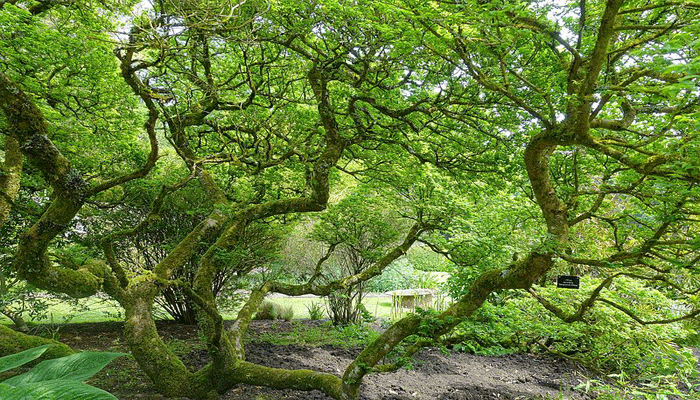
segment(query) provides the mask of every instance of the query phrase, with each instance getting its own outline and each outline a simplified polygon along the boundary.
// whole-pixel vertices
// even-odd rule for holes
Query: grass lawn
[[[308,297],[296,297],[274,296],[268,299],[284,307],[291,307],[294,311],[294,319],[306,319],[310,318],[309,312],[307,307],[311,307],[313,303],[320,305],[325,310],[325,302],[322,298]],[[391,298],[386,296],[374,296],[363,299],[363,304],[369,313],[378,318],[390,319],[391,315]],[[236,317],[235,310],[229,313],[223,312],[224,319],[232,319]]]
[[[82,299],[77,301],[77,305],[55,299],[48,298],[44,300],[48,305],[46,312],[46,318],[34,320],[25,315],[25,321],[33,323],[40,323],[44,324],[49,323],[57,324],[70,323],[95,322],[122,320],[123,313],[121,309],[115,301],[91,297],[92,298]],[[0,323],[7,324],[11,324],[10,319],[0,314]]]
[[[70,323],[95,322],[122,320],[123,312],[116,302],[94,297],[79,300],[77,306],[59,300],[47,300],[50,304],[47,313],[47,318],[31,321],[37,323],[51,323],[55,324]],[[308,307],[314,303],[319,304],[325,311],[325,303],[323,299],[312,297],[297,297],[273,296],[270,300],[279,304],[284,307],[291,306],[294,311],[294,319],[309,319]],[[365,298],[363,302],[368,312],[378,318],[391,319],[391,298],[386,296],[372,296]],[[221,310],[225,319],[235,319],[237,310]],[[0,324],[12,324],[9,319],[0,314]]]

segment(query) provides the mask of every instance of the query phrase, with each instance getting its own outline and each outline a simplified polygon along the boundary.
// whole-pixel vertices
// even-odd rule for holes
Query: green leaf
[[[37,347],[33,348],[11,355],[0,358],[0,372],[2,372],[18,367],[38,358],[52,345],[44,345]]]
[[[61,379],[62,380],[71,380],[81,382],[87,379],[99,371],[110,362],[114,359],[125,354],[123,353],[97,352],[86,351],[57,359],[47,360],[40,363],[30,371],[25,374],[13,377],[3,382],[5,384],[14,386],[18,386],[34,382],[38,382]]]
[[[74,400],[116,400],[116,397],[105,391],[77,381],[60,379],[29,383],[14,387],[4,384],[0,384],[0,397],[4,400],[32,400],[36,399],[49,400],[63,400],[67,399]]]

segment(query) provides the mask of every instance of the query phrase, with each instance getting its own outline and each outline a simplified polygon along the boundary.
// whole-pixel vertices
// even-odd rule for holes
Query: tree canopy
[[[699,3],[694,1],[584,0],[573,2],[535,1],[370,1],[188,0],[71,2],[0,0],[0,228],[3,232],[3,270],[40,288],[80,298],[105,292],[125,310],[125,336],[136,360],[163,395],[213,399],[239,383],[322,391],[336,399],[356,399],[363,376],[400,367],[378,363],[411,334],[423,337],[406,348],[407,356],[442,336],[480,308],[490,294],[511,288],[526,291],[554,314],[568,322],[581,320],[596,306],[610,307],[642,325],[672,322],[700,315],[700,244],[698,230],[700,195],[700,40]],[[453,304],[437,315],[411,314],[399,320],[359,355],[341,376],[305,370],[275,370],[246,362],[242,336],[266,293],[327,295],[375,277],[419,241],[452,261],[462,282]],[[253,288],[231,329],[225,329],[213,289],[225,269],[233,284],[264,262],[251,255],[251,243],[272,242],[305,215],[323,214],[319,230],[329,246],[358,244],[358,225],[387,212],[398,222],[365,230],[375,241],[364,267],[333,277],[319,260],[317,268],[295,283],[271,277]],[[158,336],[153,313],[156,299],[167,287],[177,287],[197,308],[197,319],[213,360],[210,365],[191,373]],[[676,314],[647,319],[606,293],[615,282],[632,279],[683,304]],[[539,293],[538,282],[573,269],[601,280],[579,303],[565,307]],[[130,248],[137,239],[163,253],[149,262]],[[177,241],[161,243],[154,232],[172,232]],[[161,231],[169,218],[188,220]]]

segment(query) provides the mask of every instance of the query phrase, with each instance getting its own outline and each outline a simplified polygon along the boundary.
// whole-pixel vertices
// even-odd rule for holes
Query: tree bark
[[[37,223],[21,235],[13,266],[21,277],[38,287],[48,290],[64,293],[77,298],[89,296],[98,292],[101,287],[105,272],[102,263],[90,264],[78,270],[53,265],[45,254],[50,242],[67,227],[84,203],[87,186],[79,173],[48,138],[48,126],[41,112],[27,95],[5,75],[0,72],[0,107],[9,122],[11,136],[15,137],[23,154],[40,172],[53,189],[53,201]]]
[[[75,353],[70,347],[57,341],[43,338],[15,331],[5,326],[0,324],[0,357],[13,354],[35,347],[51,343],[52,347],[47,350],[42,357],[45,359],[49,359],[61,357]]]
[[[4,163],[0,165],[0,229],[8,217],[14,201],[19,191],[22,168],[22,162],[23,158],[20,149],[18,140],[12,135],[8,134],[5,138],[5,156]]]
[[[224,393],[237,383],[248,381],[263,382],[269,380],[270,370],[246,364],[244,375],[241,371],[244,353],[240,336],[258,305],[253,300],[238,319],[238,334],[229,335],[224,332],[211,288],[218,267],[215,257],[218,251],[225,250],[236,244],[246,226],[253,221],[281,214],[321,211],[325,209],[329,196],[329,173],[340,157],[346,145],[340,134],[330,107],[324,74],[313,69],[309,74],[309,80],[314,88],[322,123],[326,129],[325,146],[313,164],[308,196],[285,199],[247,206],[230,216],[216,210],[170,252],[168,256],[155,267],[153,275],[145,275],[130,282],[120,300],[126,311],[125,335],[134,356],[141,367],[153,381],[160,392],[166,395],[184,395],[194,398],[205,398],[213,396],[213,391]],[[219,228],[225,227],[217,240],[201,258],[195,276],[191,294],[199,305],[199,325],[208,342],[211,364],[194,374],[190,373],[176,356],[167,349],[158,335],[153,320],[152,310],[154,299],[161,287],[167,283],[175,269],[180,268],[195,250],[204,232]],[[196,170],[204,189],[220,202],[226,201],[220,192],[201,165],[190,163],[192,155],[186,141],[176,143],[178,151],[191,168]],[[327,382],[329,377],[310,372],[293,372],[287,383],[297,382],[304,387],[309,387],[309,382]],[[337,393],[339,378],[337,382],[326,389],[329,393]],[[334,384],[337,389],[330,389]]]
[[[21,312],[16,312],[11,310],[7,308],[3,308],[5,309],[0,310],[0,313],[4,315],[8,318],[14,323],[15,327],[14,329],[20,332],[27,333],[30,329],[23,317]],[[4,278],[2,271],[0,269],[0,280],[3,280]],[[5,295],[4,290],[0,290],[0,295]],[[0,286],[4,286],[3,285],[0,281]]]

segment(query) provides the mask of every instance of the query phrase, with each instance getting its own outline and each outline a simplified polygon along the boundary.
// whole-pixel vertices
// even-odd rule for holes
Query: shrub
[[[318,320],[322,319],[324,315],[324,311],[322,306],[319,303],[313,302],[309,305],[306,305],[306,308],[309,314],[309,318],[312,320]]]
[[[265,300],[259,307],[254,319],[261,320],[268,320],[283,319],[287,321],[291,320],[294,315],[294,311],[291,306],[285,307],[271,301]]]
[[[325,297],[329,316],[334,325],[348,325],[359,322],[359,314],[360,316],[359,306],[362,301],[362,292],[356,290],[352,287],[351,287],[333,292]]]
[[[102,390],[82,383],[87,379],[99,371],[115,358],[120,357],[124,353],[92,352],[86,351],[55,359],[43,361],[27,372],[10,378],[0,382],[0,398],[5,400],[24,399],[66,399],[117,400],[114,396]],[[0,358],[0,373],[26,364],[40,357],[52,345],[43,345],[15,354]]]
[[[412,283],[410,277],[414,269],[404,260],[397,260],[384,270],[382,274],[369,280],[366,285],[366,290],[369,292],[375,292],[379,293],[410,288]]]
[[[282,309],[280,314],[278,318],[282,319],[286,321],[290,321],[293,319],[294,315],[294,311],[292,306],[287,306]]]
[[[678,384],[694,375],[696,362],[689,351],[675,344],[684,339],[687,332],[680,323],[653,325],[640,325],[618,310],[599,303],[589,310],[581,321],[565,323],[543,308],[534,298],[520,291],[496,294],[469,318],[457,328],[458,349],[481,354],[493,354],[520,351],[549,351],[574,359],[594,370],[607,375],[624,375],[635,381],[670,387]],[[661,292],[645,286],[634,280],[621,278],[603,294],[606,298],[631,308],[633,303],[641,318],[648,320],[673,318],[675,311],[682,305],[667,298]],[[588,277],[588,285],[579,291],[558,290],[554,287],[538,288],[539,294],[570,313],[588,295],[587,290],[599,284],[600,280]]]
[[[435,289],[439,288],[439,283],[432,274],[419,271],[415,271],[417,272],[413,275],[414,281],[414,288],[423,289]]]

